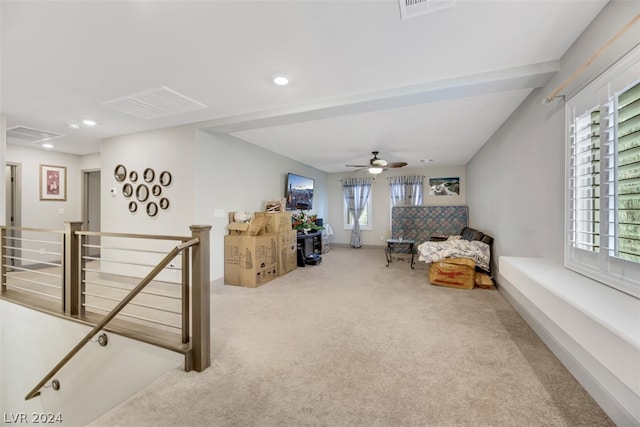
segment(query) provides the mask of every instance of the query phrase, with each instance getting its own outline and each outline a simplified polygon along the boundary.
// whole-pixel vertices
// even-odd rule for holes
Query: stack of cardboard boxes
[[[230,214],[229,235],[225,235],[224,246],[224,280],[226,284],[250,287],[257,287],[262,285],[297,268],[297,244],[296,231],[291,229],[291,212],[257,212],[250,223],[239,223],[233,222],[233,213]]]

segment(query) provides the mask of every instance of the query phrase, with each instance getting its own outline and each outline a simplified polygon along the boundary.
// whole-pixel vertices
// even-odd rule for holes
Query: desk
[[[388,267],[391,260],[391,254],[396,253],[411,254],[411,268],[414,269],[414,248],[415,240],[399,239],[387,239],[387,245],[385,249],[386,260],[387,262],[386,266]]]

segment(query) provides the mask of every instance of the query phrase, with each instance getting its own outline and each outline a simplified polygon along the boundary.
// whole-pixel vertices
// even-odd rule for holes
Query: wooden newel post
[[[74,221],[72,222],[65,222],[64,247],[64,266],[63,291],[63,310],[65,314],[72,316],[78,316],[82,308],[81,298],[82,296],[80,274],[81,250],[80,246],[81,238],[75,233],[82,230],[83,221]]]
[[[210,231],[212,227],[209,225],[191,225],[192,237],[199,239],[199,244],[192,246],[192,341],[193,369],[199,372],[203,371],[210,366],[210,252]]]

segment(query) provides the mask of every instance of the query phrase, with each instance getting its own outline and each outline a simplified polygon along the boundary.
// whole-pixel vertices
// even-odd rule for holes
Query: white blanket
[[[428,241],[418,245],[417,250],[419,256],[419,260],[428,263],[439,261],[445,258],[453,257],[454,258],[468,258],[474,260],[477,266],[486,271],[490,270],[490,246],[480,241],[453,240],[447,241]]]

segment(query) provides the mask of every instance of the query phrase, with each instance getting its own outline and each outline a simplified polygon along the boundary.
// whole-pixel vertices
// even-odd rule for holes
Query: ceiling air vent
[[[19,139],[30,142],[38,142],[45,141],[57,138],[64,136],[64,135],[46,131],[36,129],[23,126],[14,126],[6,130],[6,136],[9,137]]]
[[[148,119],[153,119],[176,114],[207,108],[206,105],[185,96],[162,85],[162,87],[157,88],[105,102],[102,105],[139,118]]]
[[[402,20],[434,12],[448,8],[453,7],[455,3],[455,0],[399,0],[401,14]]]

